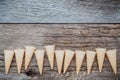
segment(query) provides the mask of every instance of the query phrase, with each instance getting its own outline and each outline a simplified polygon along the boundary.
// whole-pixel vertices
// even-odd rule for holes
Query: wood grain
[[[119,80],[120,78],[120,24],[0,24],[0,80]],[[81,71],[78,76],[76,75],[75,68],[75,57],[72,61],[70,65],[66,74],[58,75],[57,71],[56,60],[55,61],[54,66],[54,70],[50,70],[50,67],[47,56],[45,55],[43,75],[40,75],[38,69],[35,57],[35,55],[34,55],[27,71],[24,70],[24,64],[23,62],[21,74],[19,75],[17,74],[17,70],[15,56],[14,58],[11,66],[10,71],[8,75],[5,75],[4,67],[4,59],[3,50],[5,49],[9,49],[24,48],[25,45],[33,45],[38,49],[44,49],[44,45],[48,45],[50,44],[54,44],[56,45],[56,49],[60,49],[83,50],[94,50],[94,48],[99,47],[110,49],[116,48],[117,50],[117,68],[118,68],[116,77],[114,74],[107,58],[106,56],[105,59],[103,66],[103,69],[101,73],[99,73],[97,60],[95,57],[95,61],[92,68],[92,73],[91,71],[90,75],[87,75],[86,64],[86,57],[82,66]]]
[[[0,0],[0,23],[120,23],[120,0],[28,0]]]

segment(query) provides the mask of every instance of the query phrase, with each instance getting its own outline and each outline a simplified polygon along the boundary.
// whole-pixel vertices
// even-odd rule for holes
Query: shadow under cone
[[[70,64],[75,53],[73,52],[75,51],[69,50],[65,50],[65,54],[64,67],[64,73],[67,71],[68,67]]]
[[[84,59],[85,53],[86,52],[82,51],[78,50],[79,51],[75,51],[76,64],[76,70],[77,76],[80,70]]]
[[[63,65],[64,53],[66,51],[62,50],[55,50],[55,53],[57,65],[58,69],[58,73],[61,74],[62,66]]]
[[[4,50],[5,62],[5,74],[8,74],[12,60],[14,55],[14,51],[12,50]]]
[[[106,53],[110,63],[115,74],[117,73],[117,66],[116,53],[116,49],[112,49],[114,50],[108,50]]]
[[[47,54],[50,65],[51,69],[53,69],[54,61],[54,57],[55,45],[47,45],[49,46],[45,46],[46,54]]]
[[[100,73],[102,70],[102,68],[103,64],[106,51],[106,49],[102,48],[96,48],[95,51],[96,49],[98,63],[99,71]]]
[[[27,70],[27,68],[30,62],[34,52],[36,48],[32,46],[25,46],[25,70]]]
[[[39,70],[40,74],[42,74],[43,66],[44,58],[44,54],[45,50],[36,50],[35,53],[36,58]]]
[[[96,52],[92,51],[86,51],[87,63],[87,74],[90,74],[91,69],[93,64]]]

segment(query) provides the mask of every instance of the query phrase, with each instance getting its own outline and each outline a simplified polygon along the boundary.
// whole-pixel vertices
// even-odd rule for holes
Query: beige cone
[[[87,74],[90,74],[91,69],[93,64],[96,52],[94,51],[86,51],[87,63]]]
[[[64,74],[66,72],[70,64],[75,53],[74,52],[74,51],[69,50],[65,50],[65,54],[64,67]]]
[[[34,52],[36,48],[32,46],[25,46],[25,70],[27,70],[27,68],[30,62]]]
[[[82,51],[79,50],[74,52],[77,54],[75,54],[76,58],[76,70],[77,76],[80,70],[84,59],[85,53],[86,52]]]
[[[106,51],[106,49],[102,48],[96,48],[95,51],[96,49],[98,63],[99,71],[100,73],[102,70],[102,68],[103,64]]]
[[[63,65],[64,53],[66,51],[62,50],[55,50],[55,53],[57,65],[58,69],[58,73],[61,74],[62,66]]]
[[[116,53],[116,49],[112,49],[114,50],[108,50],[106,53],[110,63],[112,67],[115,74],[117,73],[117,66]]]
[[[14,55],[14,51],[12,50],[4,50],[5,62],[5,74],[8,74],[12,60]]]
[[[39,70],[40,74],[42,74],[43,68],[44,56],[44,54],[45,50],[36,50],[35,53],[36,58]]]
[[[16,60],[17,65],[18,73],[20,73],[23,60],[24,54],[24,49],[16,49],[14,50],[15,54]]]
[[[47,45],[49,46],[45,46],[46,54],[47,54],[50,65],[51,69],[53,69],[54,61],[54,57],[55,45]]]

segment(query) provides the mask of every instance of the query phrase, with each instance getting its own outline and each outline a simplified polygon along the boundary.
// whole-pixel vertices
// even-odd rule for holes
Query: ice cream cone
[[[65,50],[65,54],[64,67],[64,74],[66,72],[70,64],[75,53],[74,52],[74,51],[69,50]]]
[[[117,66],[116,53],[116,49],[112,49],[114,50],[108,50],[106,53],[110,63],[115,74],[117,73]]]
[[[96,52],[92,51],[86,51],[87,63],[87,74],[90,74],[91,69],[93,64]]]
[[[36,48],[32,46],[25,46],[25,70],[27,70],[27,68],[30,62],[34,52]]]
[[[12,50],[4,50],[5,62],[5,74],[8,74],[12,60],[14,55],[14,51]]]
[[[62,50],[55,50],[55,53],[57,65],[58,69],[58,73],[61,74],[62,66],[63,65],[64,53],[66,51]]]
[[[54,57],[55,45],[47,45],[49,46],[45,46],[46,54],[47,54],[50,65],[51,69],[53,69],[54,61]]]
[[[80,51],[75,51],[76,55],[75,53],[76,59],[76,70],[77,76],[81,68],[81,64],[82,65],[85,54],[85,53],[86,52],[82,51],[78,50]]]
[[[98,62],[99,70],[100,73],[102,70],[102,68],[103,64],[106,51],[106,49],[102,48],[97,48],[94,50],[96,50]]]
[[[43,67],[44,57],[44,52],[46,51],[42,50],[36,50],[35,53],[36,58],[39,70],[40,74],[42,74]]]
[[[15,54],[16,60],[17,65],[18,73],[20,73],[23,60],[24,54],[24,49],[16,49],[14,50]]]

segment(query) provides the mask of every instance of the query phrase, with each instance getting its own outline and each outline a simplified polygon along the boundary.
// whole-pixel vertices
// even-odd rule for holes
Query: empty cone
[[[11,63],[14,55],[14,51],[12,50],[4,50],[5,62],[5,73],[8,74]]]
[[[62,50],[56,50],[55,53],[57,64],[58,69],[58,73],[61,74],[62,66],[63,65],[64,53],[66,51]]]
[[[100,73],[102,70],[102,68],[103,64],[106,51],[106,49],[102,48],[97,48],[94,50],[96,50],[98,62],[99,70]]]
[[[21,66],[23,61],[24,53],[24,49],[16,49],[14,50],[16,59],[17,66],[18,72],[19,74],[21,70]]]
[[[81,68],[81,64],[82,65],[85,54],[85,53],[86,52],[82,51],[78,50],[80,51],[75,51],[76,55],[75,54],[76,58],[76,73],[78,74]]]
[[[25,46],[25,70],[27,70],[27,68],[31,60],[33,54],[35,50],[35,47],[31,46]]]
[[[50,65],[51,69],[53,69],[54,61],[54,57],[55,45],[47,45],[49,46],[45,46],[46,54],[47,54]]]
[[[39,70],[40,74],[42,74],[43,67],[44,57],[44,52],[46,51],[42,50],[36,50],[35,53],[36,58]]]
[[[117,67],[116,54],[116,49],[112,49],[114,50],[108,50],[106,53],[110,63],[112,67],[115,74],[117,73]]]
[[[91,70],[94,60],[96,52],[92,51],[86,51],[87,63],[87,74],[89,74]]]
[[[69,50],[65,50],[65,54],[64,67],[64,73],[67,71],[68,67],[70,65],[70,61],[71,62],[74,55],[75,54],[74,51]]]

